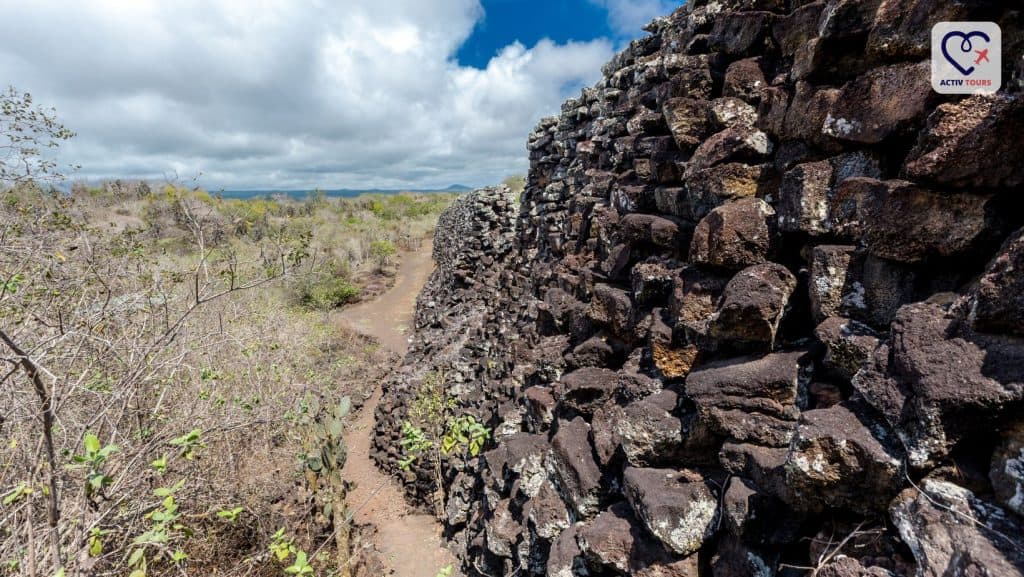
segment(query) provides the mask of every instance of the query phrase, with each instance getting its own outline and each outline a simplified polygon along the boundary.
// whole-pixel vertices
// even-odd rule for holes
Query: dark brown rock
[[[917,562],[917,575],[921,577],[946,577],[952,575],[967,575],[1017,577],[1024,575],[1024,551],[1017,540],[1024,530],[1020,522],[999,508],[978,498],[971,492],[952,483],[926,478],[920,485],[920,491],[915,488],[907,489],[894,500],[890,508],[890,516],[902,539],[909,547]]]
[[[833,224],[831,217],[837,189],[848,179],[856,177],[877,177],[881,175],[878,160],[869,154],[858,152],[840,155],[827,160],[800,164],[785,174],[779,192],[778,217],[780,230],[791,231],[802,231],[813,235],[832,232]]]
[[[1024,228],[1013,235],[1004,245],[990,264],[971,295],[969,303],[970,319],[975,329],[983,332],[1002,333],[1024,337]]]
[[[781,447],[789,444],[799,411],[796,406],[799,365],[803,353],[774,353],[761,358],[747,357],[708,364],[691,371],[686,381],[686,394],[695,402],[701,425],[715,435],[739,442]]]
[[[612,370],[601,368],[584,367],[563,376],[554,388],[554,395],[557,402],[563,406],[588,416],[592,415],[595,409],[611,399],[619,392],[619,379],[617,374]]]
[[[706,335],[708,323],[716,310],[716,305],[728,281],[727,277],[706,272],[696,267],[689,266],[680,271],[674,282],[673,293],[669,306],[669,315],[673,322],[682,327],[692,341],[699,335]]]
[[[528,523],[532,533],[543,539],[550,541],[556,538],[571,525],[569,512],[551,481],[545,480],[538,489],[535,495],[528,500],[523,506],[522,518]]]
[[[732,535],[728,535],[719,541],[715,554],[711,560],[711,577],[766,577],[772,575],[772,569],[776,563],[775,555],[766,555],[742,540]]]
[[[527,495],[532,496],[533,490],[528,487],[538,487],[545,477],[544,461],[549,448],[546,436],[524,433],[519,433],[505,437],[499,446],[482,454],[490,475],[490,480],[498,491],[508,490],[516,480],[524,482]]]
[[[744,123],[737,123],[707,138],[697,147],[688,165],[686,175],[690,175],[694,171],[710,167],[719,164],[729,162],[740,162],[755,163],[763,160],[773,149],[773,145],[767,134]]]
[[[663,109],[664,118],[679,149],[685,151],[693,151],[710,132],[709,104],[705,101],[692,98],[672,98],[665,102]]]
[[[724,15],[715,21],[715,26],[710,34],[709,43],[712,49],[733,55],[744,55],[753,52],[762,47],[764,40],[770,29],[774,15],[768,12],[739,12]]]
[[[768,85],[761,67],[761,58],[749,58],[732,63],[727,69],[724,77],[723,94],[730,97],[737,97],[749,103],[759,103],[761,90],[767,87]]]
[[[577,535],[581,524],[576,524],[563,531],[559,535],[552,543],[546,565],[547,574],[553,577],[573,577],[579,574],[577,570],[582,568],[582,552],[577,541]]]
[[[734,270],[739,270],[749,266],[765,262],[771,251],[772,228],[775,212],[768,204],[758,198],[745,198],[724,205],[713,210],[701,220],[694,231],[689,253],[691,261]]]
[[[710,117],[715,128],[722,130],[736,126],[755,127],[757,120],[757,109],[740,98],[733,97],[717,98],[710,103]]]
[[[634,517],[628,505],[620,502],[581,526],[578,532],[578,541],[588,563],[596,569],[610,569],[623,574],[650,577],[697,577],[696,565],[692,562],[684,563],[678,562],[659,545],[646,535],[642,526]]]
[[[647,214],[627,214],[620,219],[620,236],[623,242],[631,245],[642,244],[654,245],[674,252],[685,246],[689,236],[684,234],[685,230],[680,224],[668,218]]]
[[[931,31],[934,25],[940,22],[968,21],[977,19],[971,16],[971,7],[966,4],[946,2],[937,2],[933,0],[882,0],[875,16],[875,20],[867,41],[867,54],[875,59],[893,61],[926,58],[930,56],[931,44]]]
[[[913,64],[900,64],[874,69],[845,85],[830,108],[823,127],[824,133],[837,139],[868,144],[879,143],[893,135],[914,127],[922,122],[929,104],[935,97],[931,87],[930,60]]]
[[[491,553],[500,557],[514,558],[517,543],[521,537],[523,528],[514,518],[509,508],[510,500],[504,500],[498,504],[497,508],[492,512],[491,521],[485,526],[487,548]]]
[[[590,427],[582,418],[578,417],[572,421],[559,421],[558,429],[551,442],[551,450],[546,462],[548,469],[557,481],[559,487],[578,517],[589,517],[597,512],[599,495],[601,491],[601,472],[593,458],[593,449],[589,439]]]
[[[1002,505],[1024,518],[1024,421],[1019,421],[1002,432],[1000,440],[992,456],[989,476],[995,495]]]
[[[831,317],[824,320],[815,330],[815,337],[824,344],[826,352],[822,362],[823,366],[835,376],[847,382],[851,381],[858,371],[866,365],[868,360],[880,343],[879,335],[865,324],[841,317]]]
[[[839,89],[818,87],[806,82],[797,82],[792,100],[787,109],[783,125],[779,134],[784,139],[801,140],[831,150],[839,149],[832,137],[823,132],[824,125],[833,104],[839,96]]]
[[[872,567],[866,568],[859,560],[849,557],[839,555],[833,560],[828,561],[817,573],[817,577],[891,577],[893,573],[881,567]]]
[[[732,200],[763,195],[763,192],[771,186],[773,172],[768,165],[749,165],[741,163],[719,164],[709,168],[691,171],[684,179],[684,188],[678,189],[675,196],[665,198],[664,202],[659,202],[658,206],[675,215],[697,222],[704,217],[712,210]]]
[[[683,448],[682,423],[672,412],[676,409],[678,394],[669,390],[664,390],[646,399],[631,403],[624,407],[610,407],[607,419],[607,427],[598,433],[610,432],[607,443],[604,447],[602,458],[608,462],[616,450],[621,450],[627,462],[635,466],[647,466],[663,464],[671,461],[679,456]]]
[[[985,243],[994,232],[993,218],[988,211],[989,195],[933,192],[904,181],[879,181],[873,189],[874,197],[868,205],[865,216],[865,242],[872,255],[897,262],[912,263],[928,259],[963,255]]]
[[[554,410],[556,403],[550,387],[542,386],[532,386],[524,390],[524,398],[527,408],[529,419],[532,424],[534,432],[546,430],[552,424],[554,417]]]
[[[854,387],[899,433],[907,450],[909,462],[916,467],[924,467],[947,455],[954,444],[966,436],[990,429],[993,420],[1009,407],[1024,400],[1024,346],[1018,342],[961,333],[958,320],[948,315],[943,307],[928,302],[902,306],[893,322],[890,346],[877,349],[868,364],[853,380]]]
[[[872,421],[865,406],[844,402],[831,408],[806,411],[802,413],[785,465],[787,483],[796,497],[794,504],[802,508],[845,508],[860,511],[884,510],[893,496],[898,492],[903,480],[902,456],[897,448],[899,441],[889,436],[881,425]]]
[[[595,286],[591,303],[588,314],[589,318],[594,322],[611,328],[618,334],[627,334],[633,315],[633,306],[629,293],[622,289],[617,288],[610,285],[603,284]]]
[[[943,104],[928,118],[927,127],[907,159],[902,172],[905,177],[951,187],[963,188],[980,187],[1012,187],[1024,184],[1024,176],[1017,168],[1024,163],[1024,149],[1017,145],[1019,135],[1024,131],[1024,99],[1002,95],[988,96],[973,96],[956,103]]]
[[[797,284],[796,278],[783,266],[773,263],[765,263],[746,268],[735,275],[726,286],[715,316],[709,324],[709,334],[712,338],[739,348],[763,350],[772,350],[775,344],[776,335],[790,298]]]
[[[685,556],[695,553],[712,534],[717,516],[718,500],[706,485],[700,475],[693,472],[671,470],[627,467],[623,474],[623,490],[632,509],[650,533],[657,537],[665,547],[677,554]]]
[[[631,272],[631,278],[633,290],[633,299],[639,306],[654,307],[662,306],[666,304],[671,294],[677,270],[670,268],[661,262],[646,262],[634,266]]]
[[[861,313],[865,309],[863,281],[863,260],[857,253],[856,247],[844,245],[819,245],[812,250],[810,269],[810,277],[808,289],[812,314],[817,322],[833,316],[849,316],[851,311]]]

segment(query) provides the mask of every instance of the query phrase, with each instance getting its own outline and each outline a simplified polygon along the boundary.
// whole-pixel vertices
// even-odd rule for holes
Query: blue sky
[[[588,41],[601,38],[613,38],[617,36],[610,26],[608,8],[588,0],[485,0],[482,3],[485,14],[476,24],[471,35],[458,51],[457,59],[460,64],[482,68],[507,45],[517,41],[529,47],[546,38],[560,44],[570,41]]]
[[[61,120],[79,135],[60,149],[60,163],[81,165],[76,179],[131,178],[162,180],[169,174],[214,189],[443,188],[451,184],[486,185],[527,169],[526,138],[538,119],[558,112],[561,101],[599,78],[601,66],[653,17],[669,13],[680,0],[346,0],[342,2],[306,2],[289,0],[35,0],[6,3],[0,25],[0,78],[33,95],[38,103],[55,107]]]

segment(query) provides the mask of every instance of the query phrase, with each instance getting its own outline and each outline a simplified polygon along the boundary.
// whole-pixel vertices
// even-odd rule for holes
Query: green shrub
[[[396,246],[389,240],[383,239],[372,242],[370,246],[370,253],[377,264],[378,268],[382,268],[390,264],[392,258],[397,252]]]
[[[299,299],[302,305],[309,308],[319,310],[327,310],[339,307],[357,300],[360,294],[360,289],[345,278],[332,276],[300,283],[298,289]]]

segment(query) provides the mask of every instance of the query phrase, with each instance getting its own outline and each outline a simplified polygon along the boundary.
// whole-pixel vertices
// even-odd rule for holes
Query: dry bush
[[[270,221],[259,235],[211,237],[206,228],[227,216],[214,202],[195,197],[137,201],[170,218],[162,223],[165,234],[155,236],[148,229],[95,227],[97,203],[82,202],[79,195],[49,194],[23,188],[5,193],[0,211],[0,337],[5,341],[0,406],[0,565],[8,574],[53,575],[62,566],[66,575],[121,575],[144,568],[147,575],[209,573],[279,576],[285,564],[275,560],[268,549],[278,528],[295,540],[295,548],[331,554],[330,524],[303,468],[303,451],[309,451],[311,407],[332,405],[345,395],[362,395],[372,389],[390,358],[366,339],[343,331],[332,315],[289,306],[286,277],[311,273],[318,265],[312,238]]]

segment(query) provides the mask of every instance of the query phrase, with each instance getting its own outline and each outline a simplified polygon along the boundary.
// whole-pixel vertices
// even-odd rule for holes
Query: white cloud
[[[619,34],[629,37],[634,37],[640,34],[643,27],[656,17],[666,15],[682,5],[682,0],[590,0],[595,3],[606,8],[609,13],[609,25]]]
[[[79,177],[159,177],[176,169],[184,178],[202,172],[205,185],[228,187],[435,187],[454,183],[485,184],[526,167],[525,139],[532,125],[543,115],[554,113],[565,96],[596,79],[612,48],[607,40],[559,45],[544,40],[532,47],[510,44],[482,70],[459,66],[453,56],[483,13],[477,0],[350,0],[342,3],[325,0],[81,0],[73,3],[62,0],[0,0],[0,78],[33,93],[38,102],[55,106],[62,121],[79,135],[62,149],[61,160],[83,165]]]

